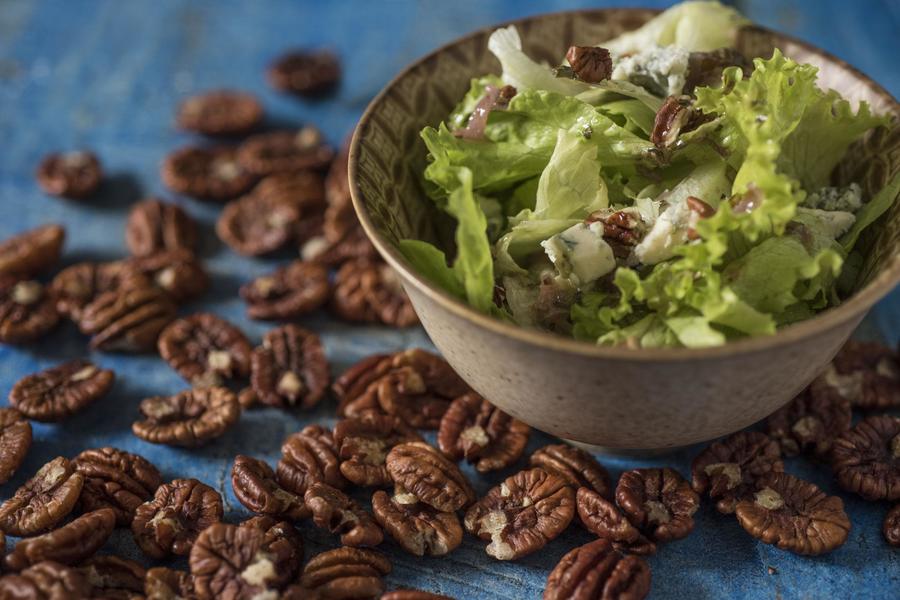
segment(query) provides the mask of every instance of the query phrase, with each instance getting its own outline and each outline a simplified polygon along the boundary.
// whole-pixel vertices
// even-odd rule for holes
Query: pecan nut
[[[43,422],[59,422],[81,411],[107,393],[111,387],[115,377],[112,371],[99,368],[87,361],[78,359],[25,377],[15,384],[9,395],[10,403],[30,419]]]
[[[463,458],[475,465],[476,470],[482,473],[503,469],[513,464],[522,456],[530,435],[530,427],[505,413],[473,391],[454,400],[448,408],[441,420],[438,435],[438,444],[441,451],[450,458],[457,461]]]
[[[263,119],[263,106],[253,95],[243,92],[223,89],[206,92],[189,97],[180,104],[176,117],[177,126],[185,130],[212,136],[245,134],[256,128]]]
[[[338,58],[332,52],[325,50],[308,51],[300,50],[295,50],[278,57],[270,66],[267,71],[267,77],[270,83],[275,89],[303,96],[317,96],[334,88],[341,78],[341,68]]]
[[[885,516],[882,529],[885,540],[891,545],[896,547],[900,547],[900,504],[893,507]]]
[[[693,530],[694,524],[693,515],[699,507],[699,496],[691,488],[690,484],[675,470],[669,468],[635,469],[623,473],[616,488],[616,502],[632,523],[644,532],[652,540],[662,542],[683,539]]]
[[[172,555],[187,555],[198,536],[205,528],[222,521],[223,507],[222,499],[218,492],[195,479],[177,479],[169,483],[161,485],[155,492],[153,499],[137,507],[131,527],[135,541],[144,553],[151,558],[161,559]]]
[[[282,571],[292,566],[296,569],[295,555],[275,553],[267,544],[264,530],[254,526],[238,526],[218,522],[202,531],[190,551],[190,568],[196,594],[201,599],[231,598],[246,599],[278,596],[277,592],[284,585]]]
[[[178,571],[165,567],[150,568],[146,573],[144,583],[144,590],[147,600],[177,600],[181,597],[185,600],[192,600],[196,598],[193,588],[193,582],[189,573]]]
[[[400,495],[392,498],[386,492],[379,490],[372,497],[373,512],[377,521],[382,527],[404,550],[416,556],[443,556],[457,548],[462,542],[463,530],[457,515],[452,512],[441,512],[423,503],[418,502],[408,503],[408,496]]]
[[[306,491],[304,498],[307,506],[312,513],[312,518],[315,525],[332,533],[340,536],[341,543],[346,546],[376,546],[383,541],[383,532],[371,515],[358,504],[341,491],[326,484],[319,482],[311,485]]]
[[[608,540],[600,539],[574,549],[563,557],[547,578],[543,600],[586,600],[590,599],[607,600],[642,600],[649,592],[651,584],[651,569],[644,560],[636,556],[624,556],[615,550]]]
[[[755,496],[740,501],[734,511],[741,526],[754,537],[766,543],[775,545],[779,548],[803,555],[816,555],[825,553],[840,547],[847,539],[851,525],[840,498],[827,495],[814,484],[801,480],[786,473],[772,473],[757,480]]]
[[[513,560],[535,552],[562,533],[572,520],[575,512],[575,495],[571,487],[560,477],[551,474],[539,468],[522,471],[509,477],[469,508],[465,516],[464,523],[466,530],[491,543],[486,548],[487,554],[499,560]]]
[[[202,199],[221,202],[238,196],[246,192],[257,178],[240,164],[236,149],[225,146],[215,147],[185,147],[168,154],[161,167],[161,177],[165,185],[174,192]]]
[[[221,241],[237,253],[247,256],[259,256],[273,252],[283,248],[294,239],[304,214],[298,205],[288,202],[277,196],[251,193],[229,202],[222,211],[216,223],[216,232]]]
[[[65,231],[62,226],[55,224],[48,224],[20,233],[0,242],[0,277],[10,276],[19,279],[25,279],[47,270],[59,261],[65,237]]]
[[[820,379],[840,395],[850,401],[851,405],[865,410],[872,409],[884,409],[900,406],[900,358],[895,351],[879,343],[850,340],[839,352],[832,363]]]
[[[145,256],[131,258],[125,262],[124,267],[130,271],[145,278],[166,293],[174,303],[183,303],[195,299],[205,293],[209,286],[209,278],[202,264],[192,252],[182,249],[175,249],[156,252]]]
[[[300,579],[300,587],[312,597],[327,600],[376,598],[384,592],[383,577],[391,572],[391,565],[388,559],[376,551],[358,548],[342,547],[315,555],[307,564]]]
[[[736,503],[752,491],[755,480],[762,476],[771,472],[782,472],[784,468],[778,443],[761,432],[746,431],[737,433],[711,445],[695,458],[692,463],[692,488],[699,494],[708,493],[710,498],[716,501],[716,506],[720,513],[727,514],[733,513]]]
[[[650,141],[659,148],[666,149],[674,146],[680,133],[689,123],[693,114],[693,110],[691,106],[691,100],[689,96],[669,96],[665,101],[656,114],[650,137]]]
[[[884,500],[895,501],[900,500],[900,418],[886,415],[868,417],[834,441],[832,452],[832,467],[838,482],[844,489],[858,494],[868,500]]]
[[[308,125],[296,131],[277,131],[258,134],[247,138],[238,148],[238,159],[243,168],[259,177],[287,171],[317,170],[326,168],[334,157],[334,149],[325,142],[320,132],[314,126]]]
[[[107,263],[85,262],[77,263],[62,270],[55,275],[50,286],[51,293],[56,300],[56,307],[59,314],[68,318],[77,323],[80,322],[85,307],[102,294],[118,289],[122,285],[132,285],[128,279],[136,276],[123,261],[105,262]]]
[[[83,486],[83,476],[75,471],[74,465],[63,457],[57,457],[40,468],[35,475],[16,491],[14,495],[0,506],[0,529],[7,534],[17,536],[30,536],[51,529],[64,519],[75,507]]]
[[[302,567],[304,552],[303,541],[299,533],[293,525],[286,521],[279,521],[269,516],[256,516],[240,523],[239,527],[253,527],[263,532],[264,536],[262,549],[275,557],[275,562],[281,566],[274,581],[275,585],[282,587],[297,579]]]
[[[18,281],[10,277],[0,281],[0,343],[13,344],[27,343],[38,339],[55,328],[59,321],[59,315],[56,308],[56,302],[41,283],[33,280]]]
[[[395,446],[387,455],[386,465],[389,474],[396,485],[422,502],[440,511],[451,512],[458,510],[472,503],[475,499],[475,493],[470,483],[455,464],[451,462],[434,448],[423,442],[409,442]]]
[[[106,543],[115,527],[116,519],[115,513],[110,509],[101,509],[83,515],[57,529],[39,536],[23,539],[16,544],[13,551],[5,557],[5,564],[7,568],[18,571],[42,561],[48,560],[67,565],[73,565],[87,559]]]
[[[73,199],[84,199],[93,195],[99,187],[103,176],[102,168],[99,160],[94,153],[86,150],[79,150],[61,153],[51,153],[43,158],[36,171],[36,179],[41,188],[49,195]]]
[[[656,545],[645,537],[612,502],[591,489],[583,487],[576,492],[577,511],[581,521],[588,530],[603,539],[610,541],[617,550],[630,554],[653,554],[656,550]]]
[[[593,456],[584,450],[567,444],[555,444],[542,447],[534,452],[530,459],[530,466],[539,467],[562,478],[575,489],[585,487],[593,490],[603,497],[611,497],[612,491],[609,473]]]
[[[339,404],[337,412],[339,416],[346,416],[359,413],[364,409],[354,410],[348,410],[352,403],[364,394],[369,385],[390,371],[394,354],[375,354],[358,361],[333,381],[331,389]]]
[[[176,309],[167,294],[156,287],[141,285],[129,285],[100,295],[84,308],[79,321],[80,330],[91,337],[90,345],[92,349],[107,351],[141,352],[154,349],[160,332],[175,317]]]
[[[224,387],[211,387],[187,390],[172,396],[147,398],[141,402],[139,408],[144,419],[132,424],[132,432],[138,437],[150,443],[189,447],[199,446],[219,437],[236,424],[240,416],[241,408],[234,393]]]
[[[290,323],[265,333],[262,345],[253,351],[251,359],[251,384],[259,402],[268,406],[312,408],[317,405],[325,395],[329,381],[329,367],[320,338],[312,332]]]
[[[380,262],[361,259],[348,261],[341,266],[335,278],[332,308],[337,316],[347,321],[380,323],[396,327],[408,327],[418,323],[418,318],[400,282],[399,276],[387,265]]]
[[[284,489],[277,483],[274,472],[268,464],[263,461],[244,455],[238,455],[235,459],[232,471],[232,486],[236,497],[245,507],[256,513],[292,520],[299,520],[309,516],[310,512],[304,503],[303,498]]]
[[[32,430],[31,425],[17,409],[4,407],[0,411],[0,484],[7,482],[21,465],[32,443]]]
[[[82,511],[92,511],[104,508],[111,508],[116,516],[117,526],[129,526],[133,520],[134,512],[139,505],[150,499],[162,482],[160,473],[154,465],[141,456],[110,447],[84,450],[72,461],[76,471],[82,474],[84,481],[79,501]]]
[[[142,596],[144,591],[144,582],[146,575],[146,569],[137,562],[110,555],[95,556],[81,563],[78,568],[93,588],[95,597],[99,597],[110,600],[121,599],[136,600]]]
[[[282,457],[276,467],[276,480],[281,487],[297,495],[303,495],[310,486],[320,481],[338,489],[346,487],[346,481],[341,473],[332,432],[318,425],[311,425],[288,437],[281,447]]]
[[[280,268],[273,273],[258,278],[240,288],[240,295],[247,304],[247,314],[251,319],[274,320],[285,320],[294,319],[314,311],[326,303],[331,292],[327,269],[323,266],[315,263],[299,261],[295,261],[286,267]]]
[[[150,198],[132,205],[125,228],[126,245],[133,256],[146,256],[157,252],[171,250],[182,250],[193,251],[197,241],[196,225],[189,215],[177,204],[166,202],[156,198]]]
[[[221,385],[224,379],[243,378],[249,376],[252,348],[249,341],[237,327],[211,313],[200,313],[187,317],[177,319],[168,325],[159,335],[158,346],[161,357],[186,380],[193,385]]]
[[[5,598],[40,599],[90,598],[92,593],[92,586],[78,570],[52,561],[43,561],[16,574],[8,574],[0,577],[0,597]]]
[[[795,456],[803,452],[808,452],[817,457],[822,458],[829,455],[834,439],[850,428],[852,418],[851,403],[824,383],[822,379],[817,379],[790,403],[772,414],[767,420],[767,429],[769,434],[780,446],[783,453],[787,456]]]
[[[609,51],[605,48],[593,46],[571,46],[566,53],[566,58],[576,78],[587,83],[598,83],[611,77],[613,68],[612,59]]]
[[[344,419],[338,422],[334,430],[334,439],[341,460],[340,469],[345,478],[352,483],[362,486],[387,487],[392,483],[386,465],[386,459],[390,450],[398,444],[416,441],[423,441],[420,435],[397,416],[385,415],[372,411],[366,411],[358,416]]]

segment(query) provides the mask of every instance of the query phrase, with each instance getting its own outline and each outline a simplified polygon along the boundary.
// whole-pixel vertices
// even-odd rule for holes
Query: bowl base
[[[681,451],[686,448],[691,447],[688,445],[665,448],[647,449],[632,449],[608,447],[586,443],[567,439],[563,439],[567,443],[587,451],[592,454],[596,454],[613,457],[630,458],[656,458]]]

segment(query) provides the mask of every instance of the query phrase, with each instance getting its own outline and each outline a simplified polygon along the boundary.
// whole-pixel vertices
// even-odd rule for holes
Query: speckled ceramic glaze
[[[420,238],[447,248],[455,224],[437,212],[418,184],[427,153],[418,135],[423,126],[438,124],[468,89],[470,78],[489,72],[499,73],[499,64],[486,48],[491,27],[461,39],[429,55],[405,70],[372,102],[357,129],[351,150],[350,169],[353,199],[364,226],[385,259],[397,269],[427,332],[455,369],[478,391],[509,413],[535,427],[564,438],[614,449],[661,449],[708,440],[748,426],[779,408],[821,371],[870,308],[900,280],[900,202],[859,242],[867,257],[855,294],[840,306],[767,337],[742,340],[719,348],[635,350],[601,347],[511,325],[478,313],[415,274],[394,246],[400,238]],[[527,53],[538,60],[556,62],[571,44],[596,44],[642,24],[654,14],[645,10],[597,10],[547,15],[516,21]],[[820,86],[835,88],[852,100],[867,100],[876,112],[900,115],[900,106],[886,91],[847,64],[809,45],[754,26],[741,31],[738,44],[747,56],[769,56],[776,46],[788,56],[820,67]],[[860,181],[869,195],[900,169],[900,133],[876,131],[857,146],[835,175],[837,182]]]

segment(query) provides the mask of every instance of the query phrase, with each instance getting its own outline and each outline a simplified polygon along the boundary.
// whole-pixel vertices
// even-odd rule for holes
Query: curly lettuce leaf
[[[550,67],[539,64],[527,56],[522,50],[521,40],[515,25],[495,30],[488,40],[488,48],[497,58],[501,64],[503,71],[502,79],[506,84],[514,86],[519,92],[526,90],[541,90],[553,92],[565,95],[574,95],[589,88],[587,84],[570,79],[558,78]]]
[[[734,46],[738,28],[750,22],[733,8],[724,6],[716,1],[688,1],[677,4],[652,19],[636,30],[625,33],[616,38],[602,43],[602,46],[619,54],[634,53],[654,45],[659,46],[673,45],[692,51],[711,51],[719,48]]]

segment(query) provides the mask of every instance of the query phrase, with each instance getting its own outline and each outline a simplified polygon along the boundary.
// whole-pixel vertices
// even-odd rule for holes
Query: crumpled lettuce
[[[514,86],[519,92],[527,90],[543,90],[566,95],[574,95],[589,89],[588,84],[570,79],[558,78],[550,67],[535,62],[522,51],[521,39],[515,26],[510,26],[498,29],[489,37],[488,48],[499,60],[503,69],[503,83]]]
[[[738,28],[750,22],[733,8],[724,6],[716,1],[688,1],[673,6],[634,31],[625,33],[614,39],[602,43],[603,47],[619,54],[634,53],[654,45],[661,46],[673,45],[692,51],[711,51],[719,48],[734,46]]]

